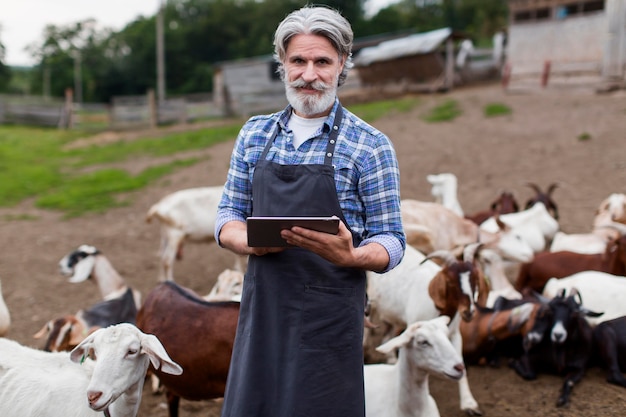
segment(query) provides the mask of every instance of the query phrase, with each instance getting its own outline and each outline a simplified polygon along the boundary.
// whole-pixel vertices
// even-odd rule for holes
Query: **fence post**
[[[547,59],[544,63],[542,75],[541,80],[541,85],[544,89],[547,86],[549,78],[551,67],[551,61]]]
[[[150,128],[156,128],[158,124],[158,109],[155,98],[155,93],[153,89],[149,89],[147,93],[147,97],[149,112],[149,124]]]
[[[504,66],[502,74],[502,88],[507,89],[509,85],[512,71],[512,67],[510,63],[508,61]]]
[[[73,90],[70,88],[65,88],[65,100],[61,117],[60,118],[58,126],[60,128],[66,128],[70,129],[74,127],[73,118]]]

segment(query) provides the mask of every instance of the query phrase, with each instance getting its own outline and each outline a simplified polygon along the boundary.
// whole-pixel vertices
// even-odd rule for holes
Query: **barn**
[[[412,34],[401,38],[385,41],[373,46],[361,49],[354,60],[363,87],[385,88],[391,86],[402,87],[406,90],[424,91],[428,92],[449,90],[455,85],[480,79],[498,77],[502,58],[497,51],[503,50],[494,44],[494,49],[480,50],[474,48],[468,37],[449,28],[441,28],[433,31]],[[501,38],[496,35],[494,42]]]
[[[534,86],[567,87],[585,86],[600,89],[623,88],[626,80],[626,0],[508,0],[509,10],[509,28],[507,44],[507,71],[510,75],[509,88]]]

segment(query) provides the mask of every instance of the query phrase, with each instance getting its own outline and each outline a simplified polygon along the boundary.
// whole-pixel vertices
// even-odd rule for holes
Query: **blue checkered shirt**
[[[385,271],[392,269],[402,260],[406,243],[402,225],[400,207],[400,184],[399,167],[393,145],[386,136],[344,108],[344,115],[332,161],[335,169],[335,181],[339,202],[348,225],[362,240],[361,246],[373,242],[381,244],[388,252],[390,261]],[[323,164],[331,124],[327,121],[333,121],[339,104],[337,99],[331,112],[321,129],[296,150],[293,144],[293,133],[287,126],[291,111],[289,105],[284,111],[268,115],[255,116],[249,119],[240,131],[234,147],[223,195],[219,205],[215,231],[216,241],[224,224],[230,221],[243,221],[252,214],[252,182],[255,166],[278,123],[279,130],[266,159],[282,165],[309,164]]]

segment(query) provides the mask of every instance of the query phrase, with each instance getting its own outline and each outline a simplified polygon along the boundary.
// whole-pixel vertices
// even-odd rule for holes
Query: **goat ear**
[[[596,312],[583,307],[582,307],[580,311],[586,316],[589,317],[599,317],[603,315],[605,313],[603,312]]]
[[[445,275],[439,272],[431,281],[428,288],[429,294],[434,303],[436,308],[441,311],[445,308],[446,296],[446,284]]]
[[[70,279],[69,277],[69,282],[76,283],[84,281],[91,275],[93,268],[95,264],[95,256],[88,256],[83,259],[75,265],[74,270],[74,274]]]
[[[388,354],[400,348],[409,344],[413,338],[415,332],[420,325],[419,321],[418,323],[413,324],[407,328],[404,332],[376,348],[377,351],[384,354]]]
[[[93,343],[96,334],[103,329],[100,329],[95,332],[91,334],[84,339],[70,352],[70,359],[74,362],[78,362],[82,363],[88,355]]]
[[[141,338],[141,346],[142,352],[146,353],[155,369],[160,369],[162,372],[173,375],[178,375],[182,374],[183,370],[180,366],[170,358],[165,349],[156,336],[149,334],[144,334]]]

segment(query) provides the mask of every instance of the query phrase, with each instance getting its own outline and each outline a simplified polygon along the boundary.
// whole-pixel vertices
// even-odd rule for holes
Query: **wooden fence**
[[[158,104],[152,90],[145,95],[113,97],[111,104],[99,103],[74,103],[70,89],[66,94],[65,100],[48,98],[37,96],[22,96],[0,95],[0,124],[15,124],[88,130],[117,130],[146,128],[170,124],[192,122],[207,119],[225,117],[225,109],[213,102],[212,94],[208,93],[169,98]]]

